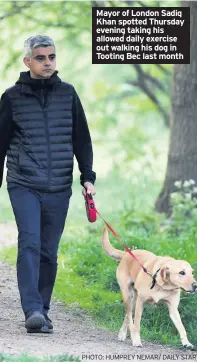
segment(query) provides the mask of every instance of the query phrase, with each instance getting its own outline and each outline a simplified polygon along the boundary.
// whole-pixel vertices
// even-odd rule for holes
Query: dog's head
[[[165,289],[169,289],[171,286],[175,288],[179,288],[184,290],[187,292],[194,293],[197,288],[197,283],[193,276],[194,271],[189,263],[185,261],[181,260],[176,260],[172,259],[162,265],[161,265],[158,277],[157,279],[159,284]]]

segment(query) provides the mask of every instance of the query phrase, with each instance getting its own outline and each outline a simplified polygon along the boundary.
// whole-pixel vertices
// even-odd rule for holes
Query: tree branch
[[[170,77],[171,73],[168,69],[164,68],[161,64],[155,64],[155,66],[157,66],[161,71],[167,75],[169,75]]]
[[[167,112],[165,110],[160,103],[158,99],[154,93],[148,86],[146,83],[146,74],[143,70],[140,64],[133,64],[133,65],[137,72],[138,77],[137,81],[128,81],[127,83],[133,86],[140,88],[155,105],[158,110],[161,114],[164,120],[165,125],[168,127],[169,127],[169,116]]]
[[[13,5],[13,9],[10,11],[6,13],[2,16],[0,16],[0,21],[4,20],[4,19],[20,13],[25,9],[27,9],[27,8],[32,6],[34,3],[34,1],[28,2],[24,5],[20,6],[18,6],[14,0]]]

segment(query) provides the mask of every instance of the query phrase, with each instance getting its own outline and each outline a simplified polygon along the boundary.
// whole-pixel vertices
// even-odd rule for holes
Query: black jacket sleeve
[[[0,101],[0,186],[1,188],[3,178],[4,164],[7,151],[9,144],[12,128],[12,116],[11,103],[7,94],[3,92],[3,94]]]
[[[84,182],[88,181],[94,184],[96,177],[96,173],[92,170],[93,162],[93,155],[92,144],[88,126],[85,114],[82,105],[78,96],[74,89],[74,94],[72,107],[73,125],[73,133],[72,137],[74,154],[77,160],[79,169],[81,173],[80,179],[82,187],[84,186]]]

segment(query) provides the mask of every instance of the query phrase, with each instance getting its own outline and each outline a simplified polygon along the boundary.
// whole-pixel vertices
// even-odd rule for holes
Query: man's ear
[[[23,60],[24,63],[29,69],[30,65],[30,58],[26,57],[24,57]]]
[[[167,282],[168,281],[170,276],[169,267],[167,266],[163,266],[160,271],[161,279],[162,277],[163,282]]]

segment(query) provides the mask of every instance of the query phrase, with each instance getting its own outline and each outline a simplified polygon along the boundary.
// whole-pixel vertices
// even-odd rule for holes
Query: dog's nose
[[[196,290],[197,288],[197,282],[193,282],[192,285],[193,290]]]

